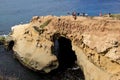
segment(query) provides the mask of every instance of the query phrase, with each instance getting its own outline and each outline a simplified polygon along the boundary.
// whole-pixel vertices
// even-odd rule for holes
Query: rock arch
[[[13,34],[10,35],[13,39],[15,41],[14,52],[15,50],[19,56],[20,54],[20,58],[17,58],[26,64],[36,70],[40,70],[44,69],[44,71],[49,72],[54,69],[58,68],[57,61],[57,56],[55,56],[59,54],[54,53],[54,49],[52,53],[51,46],[55,45],[54,44],[54,40],[58,39],[58,44],[59,42],[62,46],[65,40],[69,41],[70,39],[72,42],[70,46],[72,45],[73,50],[74,50],[77,57],[77,63],[82,69],[84,73],[85,77],[86,80],[110,80],[110,75],[115,74],[120,71],[120,64],[119,60],[119,56],[115,54],[119,54],[120,49],[120,45],[117,43],[120,43],[120,37],[119,39],[120,33],[120,29],[119,27],[120,23],[119,21],[115,21],[111,19],[105,18],[94,17],[92,18],[80,17],[79,16],[77,20],[73,20],[70,16],[55,17],[49,16],[45,16],[47,17],[35,18],[37,19],[32,21],[28,24],[15,26],[13,29],[14,29]],[[35,26],[39,29],[41,29],[39,25],[45,24],[43,23],[50,19],[52,19],[50,23],[42,28],[44,31],[43,33],[39,34],[40,30],[36,30],[34,27]],[[60,32],[60,36],[59,34],[58,37],[53,37],[57,35],[54,35],[55,32]],[[30,31],[30,33],[25,34],[24,35],[25,31]],[[56,39],[51,40],[51,36]],[[64,50],[63,47],[61,47],[63,52],[64,54]],[[52,68],[48,65],[51,65],[52,63]],[[61,36],[65,34],[65,37]],[[114,58],[113,56],[110,56],[114,54]],[[60,61],[62,59],[59,59],[59,63]],[[66,39],[70,38],[69,39],[69,40]],[[61,19],[60,21],[58,20]]]

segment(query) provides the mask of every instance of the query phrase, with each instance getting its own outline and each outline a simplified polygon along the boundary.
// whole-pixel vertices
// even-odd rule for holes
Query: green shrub
[[[40,34],[39,35],[43,33],[44,31],[44,29],[34,26],[33,27],[35,30],[36,31]]]
[[[51,19],[48,20],[41,25],[40,24],[40,28],[43,28],[48,25],[51,21]]]
[[[0,40],[5,40],[5,37],[4,36],[0,36]]]
[[[48,25],[51,21],[51,19],[48,20],[41,25],[39,26],[41,27],[34,26],[32,27],[36,30],[35,31],[39,32],[39,34],[41,34],[45,31],[44,30],[43,28]]]
[[[5,41],[5,37],[4,36],[0,36],[0,43],[2,43],[2,45]]]

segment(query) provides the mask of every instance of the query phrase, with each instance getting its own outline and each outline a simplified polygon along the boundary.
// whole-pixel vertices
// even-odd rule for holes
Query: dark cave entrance
[[[52,74],[50,75],[56,76],[60,76],[58,75],[63,74],[61,75],[64,79],[64,75],[65,77],[66,75],[70,77],[68,78],[72,78],[67,80],[69,80],[73,79],[71,80],[77,80],[82,79],[80,80],[85,80],[85,77],[83,72],[76,63],[77,59],[77,56],[75,55],[75,51],[72,50],[72,47],[71,40],[62,36],[59,35],[61,34],[56,34],[53,36],[54,46],[54,54],[57,56],[59,64],[58,68],[50,72]],[[62,80],[62,78],[60,79]]]
[[[62,36],[61,37],[59,33],[53,35],[54,47],[54,53],[57,57],[58,59],[59,65],[58,69],[61,70],[65,70],[65,69],[73,67],[74,64],[75,66],[75,61],[77,61],[77,58],[74,51],[73,52],[72,47],[71,40]]]
[[[64,37],[61,36],[57,39],[58,41],[59,48],[57,56],[59,63],[59,67],[57,68],[62,69],[70,68],[76,63],[74,62],[78,59],[77,58],[74,51],[72,49],[71,40],[68,39]]]
[[[14,41],[12,41],[14,40],[10,41],[8,45],[7,50],[12,50],[12,49],[14,45]]]

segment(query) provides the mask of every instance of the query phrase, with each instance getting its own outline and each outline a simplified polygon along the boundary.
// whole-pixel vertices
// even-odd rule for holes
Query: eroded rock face
[[[13,41],[15,42],[13,48],[15,54],[20,61],[24,65],[34,70],[42,70],[46,72],[49,72],[54,69],[58,67],[59,64],[56,55],[54,55],[53,46],[54,46],[53,35],[57,33],[71,40],[73,49],[74,50],[77,57],[77,62],[79,66],[80,66],[84,73],[85,77],[86,80],[116,80],[120,79],[120,29],[120,21],[118,20],[114,20],[110,18],[102,17],[92,17],[94,18],[78,17],[75,21],[72,16],[65,16],[57,17],[53,16],[39,17],[37,16],[33,18],[29,24],[19,25],[12,27],[12,32],[11,36]]]
[[[51,49],[51,48],[53,45],[53,43],[49,40],[45,38],[45,35],[40,35],[39,32],[37,32],[34,28],[34,27],[29,24],[25,24],[27,25],[18,25],[16,28],[16,25],[13,29],[13,31],[12,35],[9,35],[12,37],[15,44],[13,48],[14,51],[16,56],[20,61],[24,65],[31,69],[35,70],[39,70],[37,71],[41,70],[45,71],[47,73],[51,71],[53,69],[57,68],[58,64],[56,56],[52,54]],[[50,69],[49,67],[50,65]]]

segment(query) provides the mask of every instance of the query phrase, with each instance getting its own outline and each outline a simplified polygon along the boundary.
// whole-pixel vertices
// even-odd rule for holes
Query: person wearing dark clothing
[[[111,13],[107,14],[110,16],[108,17],[111,17]]]
[[[81,13],[77,13],[77,16],[81,15],[79,14]]]
[[[85,16],[85,13],[83,13],[83,16]]]
[[[77,19],[77,15],[76,12],[73,12],[72,15],[75,21]]]

